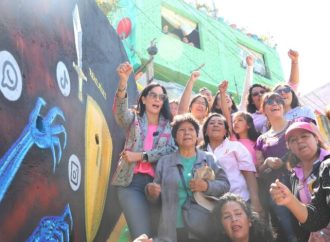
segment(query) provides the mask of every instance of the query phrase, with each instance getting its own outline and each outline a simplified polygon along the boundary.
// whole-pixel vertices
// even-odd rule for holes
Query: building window
[[[254,58],[254,72],[258,74],[267,78],[269,78],[269,74],[268,74],[266,66],[264,61],[264,57],[263,54],[257,52],[243,45],[241,45],[239,44],[240,51],[239,56],[240,54],[241,66],[245,68],[247,67],[246,61],[246,57],[251,54]]]
[[[200,48],[200,42],[198,24],[195,22],[178,14],[171,10],[162,6],[161,8],[162,32],[187,44],[193,46],[197,48]]]

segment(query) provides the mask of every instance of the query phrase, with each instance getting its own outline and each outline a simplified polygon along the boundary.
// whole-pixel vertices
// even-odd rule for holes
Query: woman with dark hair
[[[205,117],[208,115],[209,111],[209,106],[207,98],[204,95],[198,94],[194,97],[191,99],[192,94],[192,90],[195,82],[196,82],[200,75],[200,71],[193,71],[187,83],[180,100],[178,110],[178,114],[184,114],[188,112],[190,112],[193,116],[198,122],[200,126],[200,132],[198,135],[198,143],[202,142],[203,138],[201,130]]]
[[[291,164],[293,172],[291,176],[291,189],[292,193],[300,202],[306,206],[312,202],[312,197],[314,194],[314,189],[319,186],[319,176],[320,168],[324,160],[329,157],[330,153],[322,140],[320,132],[313,123],[303,122],[295,122],[290,125],[286,132],[285,137],[289,149],[292,155],[290,159],[294,158],[295,162]],[[313,242],[330,241],[330,224],[328,224],[326,229],[311,233],[304,228],[297,226],[297,234],[299,242],[306,242],[308,241]],[[274,199],[280,205],[288,205],[283,203],[281,197],[277,195],[277,189],[284,185],[277,182],[272,185],[271,191]]]
[[[300,105],[299,100],[295,92],[289,85],[285,84],[279,84],[281,85],[277,85],[274,89],[274,93],[275,92],[282,96],[284,103],[285,118],[289,121],[293,120],[313,122],[316,123],[316,118],[314,113],[309,107],[303,106]]]
[[[217,239],[214,241],[229,242],[274,242],[274,237],[270,227],[260,219],[258,215],[251,210],[250,204],[245,201],[239,196],[235,194],[231,193],[227,193],[223,195],[217,203],[212,213],[215,226],[218,233]]]
[[[270,91],[270,89],[264,85],[255,83],[251,87],[253,76],[252,78],[253,72],[253,57],[249,55],[246,59],[247,65],[247,76],[250,76],[250,78],[246,78],[244,85],[242,97],[240,105],[238,106],[240,111],[247,111],[252,114],[252,115],[256,129],[259,133],[263,133],[268,130],[267,119],[261,111],[261,98],[263,94]],[[299,53],[296,51],[290,49],[288,52],[288,55],[291,61],[291,66],[290,77],[288,82],[288,86],[291,86],[293,90],[297,90],[299,82],[299,64],[298,66]],[[247,94],[247,100],[245,97]]]
[[[266,132],[258,137],[256,144],[256,155],[259,173],[259,183],[265,210],[267,215],[270,213],[273,227],[278,235],[277,242],[289,242],[296,241],[296,236],[293,225],[293,219],[287,208],[281,206],[277,206],[272,200],[268,192],[270,184],[277,178],[286,184],[289,184],[289,172],[284,161],[280,159],[285,156],[288,150],[286,146],[285,137],[284,139],[285,132],[289,125],[289,122],[284,117],[284,102],[281,96],[276,93],[271,92],[263,94],[262,105],[262,111],[266,116],[270,125],[270,129]]]
[[[128,100],[126,91],[128,78],[134,68],[127,62],[126,62],[118,66],[117,71],[119,78],[119,82],[114,102],[114,107],[113,111],[116,121],[126,131],[126,139],[125,146],[112,181],[112,185],[116,185],[119,202],[124,214],[132,238],[136,238],[139,234],[146,234],[151,235],[151,218],[150,206],[144,192],[146,185],[153,180],[155,174],[154,167],[158,159],[163,156],[172,152],[176,149],[173,139],[171,137],[171,130],[170,121],[171,117],[166,90],[163,86],[155,83],[151,83],[142,90],[135,110],[128,109]]]
[[[242,196],[245,201],[250,201],[255,211],[261,214],[262,210],[258,195],[258,187],[255,175],[256,169],[252,160],[252,156],[244,145],[237,141],[232,141],[228,139],[229,133],[229,126],[225,118],[221,114],[215,113],[211,113],[206,120],[203,127],[204,144],[201,147],[201,149],[211,152],[215,155],[217,164],[219,164],[225,171],[231,184],[230,191],[231,192]]]
[[[223,112],[221,106],[222,99],[221,96],[222,95],[220,91],[218,91],[215,96],[214,99],[213,103],[211,107],[211,112],[216,113],[223,114]],[[231,95],[227,93],[224,94],[224,99],[227,105],[227,107],[229,110],[229,111],[231,114],[238,111],[238,109],[236,105],[234,100],[233,100]]]
[[[174,119],[172,131],[172,135],[178,147],[178,151],[163,157],[158,161],[154,182],[147,185],[146,193],[151,201],[157,201],[161,200],[162,209],[158,232],[158,236],[151,241],[157,241],[180,242],[199,241],[203,242],[205,241],[193,234],[184,227],[184,223],[182,215],[182,207],[187,198],[187,193],[191,194],[196,192],[200,192],[209,196],[213,196],[218,198],[229,190],[229,182],[223,169],[215,164],[214,156],[211,153],[196,149],[197,141],[197,135],[199,131],[199,125],[192,115],[188,113],[181,115],[177,115]],[[198,169],[207,167],[212,168],[216,179],[209,180],[196,178],[194,174]],[[186,188],[181,180],[185,180]]]

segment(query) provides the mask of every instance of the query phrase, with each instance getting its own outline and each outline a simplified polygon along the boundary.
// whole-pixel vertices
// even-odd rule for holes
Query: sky
[[[218,10],[218,15],[224,18],[224,21],[230,24],[236,24],[238,28],[244,28],[250,33],[256,34],[259,36],[265,35],[272,36],[277,46],[276,48],[279,54],[281,60],[285,81],[289,78],[291,63],[287,53],[290,48],[299,52],[300,82],[299,91],[301,95],[311,92],[314,89],[330,82],[330,63],[329,59],[330,55],[330,23],[329,4],[327,0],[313,0],[315,1],[304,0],[213,0]],[[200,0],[197,2],[208,2],[212,5],[212,0]]]

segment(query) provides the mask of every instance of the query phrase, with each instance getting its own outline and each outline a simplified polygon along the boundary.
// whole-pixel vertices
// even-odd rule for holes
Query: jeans
[[[123,212],[130,232],[131,238],[133,240],[142,234],[146,234],[149,238],[151,235],[151,207],[145,195],[145,185],[153,181],[153,177],[145,174],[137,173],[139,174],[134,174],[132,181],[130,185],[126,187],[122,187],[118,186],[117,189],[119,203],[121,207]]]
[[[273,216],[272,223],[274,219],[274,216],[277,223],[278,221],[279,230],[277,231],[278,233],[278,240],[276,241],[282,241],[280,242],[287,241],[296,241],[296,235],[294,230],[293,219],[292,215],[288,209],[284,206],[282,206],[276,205],[274,201],[273,201],[271,197],[269,200],[269,204],[271,213],[272,218]]]

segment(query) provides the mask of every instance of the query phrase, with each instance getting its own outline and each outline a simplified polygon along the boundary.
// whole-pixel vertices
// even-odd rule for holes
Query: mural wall
[[[93,0],[1,0],[0,5],[0,196],[0,241],[69,241],[107,241],[119,218],[120,214],[113,187],[109,186],[124,140],[124,134],[115,123],[111,110],[117,84],[116,67],[127,58],[120,39]],[[137,92],[135,82],[131,78],[128,90],[131,104],[135,102]]]

